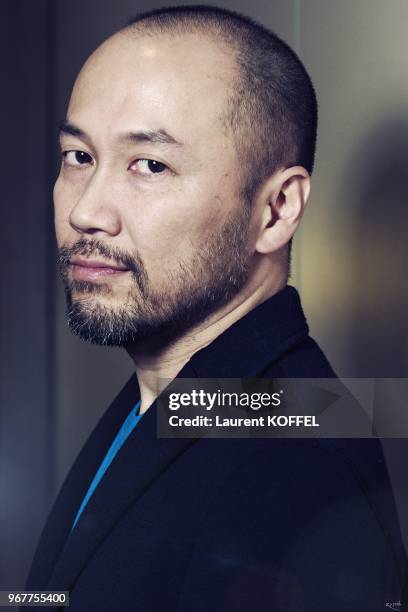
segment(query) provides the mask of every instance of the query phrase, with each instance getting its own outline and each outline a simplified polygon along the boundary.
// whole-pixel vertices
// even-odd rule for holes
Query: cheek
[[[145,200],[143,213],[134,216],[128,224],[128,233],[131,237],[131,241],[140,255],[145,265],[147,273],[153,284],[161,284],[167,282],[173,271],[177,274],[181,264],[189,265],[194,256],[223,223],[230,209],[230,199],[225,200],[223,195],[214,193],[207,194],[204,198],[201,191],[187,194],[173,193],[154,201],[150,207]]]
[[[176,264],[181,261],[187,256],[195,242],[195,231],[193,219],[180,208],[179,203],[175,202],[170,198],[166,198],[166,202],[162,205],[156,201],[154,207],[133,218],[128,224],[128,233],[133,244],[143,260],[149,275],[153,278],[158,278],[175,268]]]
[[[137,206],[128,218],[128,231],[132,236],[133,242],[145,253],[151,255],[165,251],[171,257],[173,253],[190,245],[194,246],[206,232],[210,231],[212,226],[215,222],[210,199],[203,198],[202,194],[187,192],[180,190],[170,190],[160,195],[156,194],[151,199],[147,196],[143,198],[143,202]]]
[[[72,187],[69,187],[62,179],[60,174],[55,184],[53,192],[54,212],[54,219],[57,242],[59,246],[64,242],[68,242],[72,233],[72,229],[69,222],[70,214],[74,204],[79,196],[73,192]]]
[[[146,249],[155,248],[158,240],[168,248],[175,248],[179,243],[197,245],[216,230],[230,214],[232,210],[237,203],[232,190],[214,177],[209,181],[207,176],[181,181],[177,187],[168,189],[161,193],[156,192],[150,202],[148,197],[144,200],[137,223],[141,240]]]

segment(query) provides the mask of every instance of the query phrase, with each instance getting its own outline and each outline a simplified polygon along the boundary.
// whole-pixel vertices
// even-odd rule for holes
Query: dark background
[[[2,142],[1,149],[1,280],[0,525],[0,589],[22,589],[33,550],[48,511],[65,474],[97,420],[133,369],[122,352],[84,345],[67,332],[62,291],[56,274],[52,203],[52,185],[57,172],[56,124],[63,117],[74,77],[90,52],[106,37],[140,10],[162,6],[161,2],[125,0],[0,0]],[[293,283],[299,288],[313,335],[324,348],[339,375],[350,377],[405,377],[407,370],[408,343],[406,262],[407,258],[408,65],[407,0],[270,0],[252,1],[219,1],[218,5],[244,12],[267,25],[297,50],[315,83],[320,104],[320,127],[316,169],[310,206],[295,242]],[[405,537],[408,542],[406,462],[408,458],[408,440],[395,440],[384,443]]]

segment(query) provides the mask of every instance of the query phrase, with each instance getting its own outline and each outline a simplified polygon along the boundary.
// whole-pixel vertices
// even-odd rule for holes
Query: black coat
[[[169,612],[319,612],[385,611],[387,603],[401,600],[407,565],[394,504],[380,444],[376,439],[159,439],[156,434],[156,404],[147,411],[110,466],[71,534],[70,528],[86,490],[118,429],[139,396],[137,378],[133,376],[101,419],[76,460],[61,489],[41,537],[25,589],[70,590],[72,612],[106,611]],[[296,290],[289,286],[245,316],[190,360],[178,377],[330,377],[335,375],[319,347],[310,337]]]

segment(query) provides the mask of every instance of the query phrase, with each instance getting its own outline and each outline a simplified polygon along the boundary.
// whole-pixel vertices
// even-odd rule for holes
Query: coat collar
[[[288,286],[259,305],[230,327],[209,345],[194,355],[185,369],[179,373],[178,377],[188,377],[186,371],[199,378],[233,378],[262,376],[263,371],[289,349],[308,336],[308,326],[301,305],[298,293],[294,287]]]
[[[108,409],[94,430],[75,462],[59,494],[39,544],[27,585],[31,588],[44,588],[46,583],[49,590],[72,590],[92,553],[108,534],[112,528],[158,476],[165,469],[196,441],[191,439],[157,439],[156,426],[156,403],[147,411],[114,460],[91,498],[74,530],[70,532],[71,526],[82,499],[112,440],[132,406],[139,397],[137,378],[134,374]],[[289,286],[261,304],[229,328],[209,345],[194,355],[177,376],[180,378],[243,377],[262,376],[263,371],[282,354],[307,336],[308,329],[296,290]]]

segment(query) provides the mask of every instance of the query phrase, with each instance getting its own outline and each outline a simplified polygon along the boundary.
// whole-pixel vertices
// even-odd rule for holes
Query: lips
[[[113,263],[106,262],[98,260],[94,260],[81,258],[73,258],[69,261],[72,267],[72,273],[74,280],[96,280],[105,277],[111,277],[117,275],[123,274],[129,271],[126,267]]]

